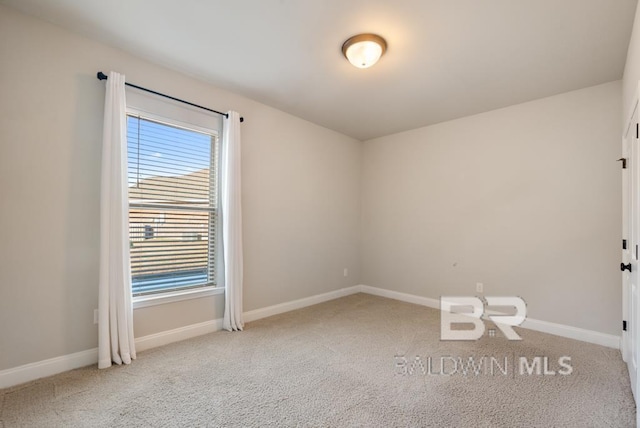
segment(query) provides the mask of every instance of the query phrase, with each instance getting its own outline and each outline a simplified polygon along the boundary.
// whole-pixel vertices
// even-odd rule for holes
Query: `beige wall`
[[[620,149],[621,85],[618,81],[365,142],[363,162],[362,280],[364,284],[432,298],[444,295],[475,295],[475,282],[484,282],[485,295],[519,295],[527,302],[529,317],[613,334],[620,334],[621,309],[620,248],[621,206]]]
[[[359,219],[361,143],[352,139],[258,103],[153,64],[0,6],[0,261],[0,369],[4,369],[96,347],[97,329],[93,322],[93,309],[97,307],[99,187],[104,83],[95,78],[96,72],[113,70],[126,74],[127,80],[221,110],[238,110],[246,119],[243,125],[243,195],[245,262],[245,310],[251,310],[359,284]],[[135,332],[137,337],[222,317],[223,295],[135,310]],[[343,277],[343,268],[349,268],[349,277]]]

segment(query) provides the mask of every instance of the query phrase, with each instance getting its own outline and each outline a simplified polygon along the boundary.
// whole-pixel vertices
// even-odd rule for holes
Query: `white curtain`
[[[242,330],[244,325],[242,314],[243,263],[242,234],[241,185],[241,155],[240,118],[237,112],[230,111],[227,118],[223,122],[223,133],[221,163],[221,201],[223,240],[224,276],[225,282],[225,307],[223,321],[223,328],[230,331]]]
[[[132,359],[136,358],[133,330],[133,315],[129,252],[128,219],[127,149],[126,132],[125,76],[111,71],[106,84],[102,154],[100,252],[99,303],[99,330],[98,363],[99,368],[106,368],[111,366],[113,362],[117,364],[130,364]]]

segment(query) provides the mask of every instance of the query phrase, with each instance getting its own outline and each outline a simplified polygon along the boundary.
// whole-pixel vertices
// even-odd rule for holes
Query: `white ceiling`
[[[198,77],[222,87],[361,140],[428,125],[621,78],[637,0],[222,0],[0,0],[0,2],[151,60]],[[388,51],[376,66],[362,70],[351,66],[341,54],[342,41],[359,32],[375,32],[388,41]]]

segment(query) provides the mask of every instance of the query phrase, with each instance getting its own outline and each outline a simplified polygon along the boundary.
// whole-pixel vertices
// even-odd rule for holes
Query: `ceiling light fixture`
[[[380,36],[373,34],[360,34],[352,37],[345,41],[342,47],[342,52],[352,65],[359,68],[368,68],[374,65],[386,51],[387,45],[385,40]]]

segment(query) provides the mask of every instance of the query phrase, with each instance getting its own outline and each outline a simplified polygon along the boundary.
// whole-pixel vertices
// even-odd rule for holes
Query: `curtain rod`
[[[133,84],[126,82],[125,81],[125,85],[163,97],[182,103],[198,108],[211,112],[224,116],[228,118],[228,113],[225,113],[202,106],[168,95],[152,90]],[[109,77],[102,72],[100,70],[97,74],[97,80],[107,80]],[[244,122],[244,118],[240,117],[240,122]]]

